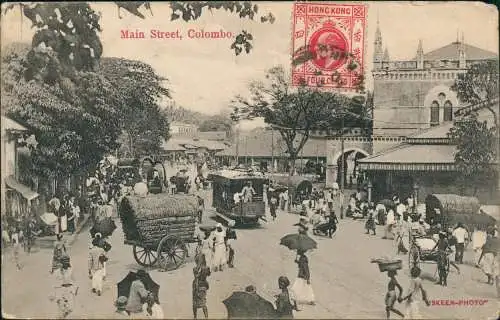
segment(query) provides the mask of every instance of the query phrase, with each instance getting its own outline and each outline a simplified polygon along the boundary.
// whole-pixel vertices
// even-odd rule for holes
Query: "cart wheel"
[[[411,269],[412,267],[417,266],[418,268],[420,261],[420,252],[419,248],[415,245],[412,245],[408,253],[409,261],[409,268]]]
[[[155,264],[158,258],[158,256],[156,252],[152,250],[144,248],[134,245],[133,248],[133,253],[134,257],[138,264],[142,266],[149,267]]]
[[[157,252],[159,260],[160,267],[166,270],[170,268],[171,269],[176,269],[180,267],[184,262],[187,255],[187,247],[184,242],[180,239],[174,236],[166,236],[160,241]]]

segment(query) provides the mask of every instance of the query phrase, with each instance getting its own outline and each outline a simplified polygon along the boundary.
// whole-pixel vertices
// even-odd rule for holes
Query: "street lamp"
[[[419,186],[416,181],[413,186],[414,193],[413,206],[413,213],[416,213],[416,208],[418,203],[419,187]]]
[[[369,180],[368,183],[367,187],[368,189],[368,203],[371,207],[372,197],[372,188],[373,186],[371,180]]]

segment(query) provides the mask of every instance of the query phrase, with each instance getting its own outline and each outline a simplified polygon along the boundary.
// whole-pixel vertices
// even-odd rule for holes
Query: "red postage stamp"
[[[320,86],[330,88],[357,89],[363,80],[364,68],[366,16],[367,10],[366,6],[362,4],[301,3],[295,3],[293,8],[292,45],[292,85]]]

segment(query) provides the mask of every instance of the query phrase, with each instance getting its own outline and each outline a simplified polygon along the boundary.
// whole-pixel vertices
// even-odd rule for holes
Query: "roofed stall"
[[[300,205],[304,199],[308,198],[312,192],[313,186],[312,181],[302,176],[275,175],[270,175],[269,177],[271,181],[272,181],[287,188],[288,190],[289,196],[291,199],[291,203],[295,205]]]

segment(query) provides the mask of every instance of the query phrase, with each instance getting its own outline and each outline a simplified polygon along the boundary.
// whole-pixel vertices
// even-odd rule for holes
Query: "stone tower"
[[[375,35],[374,48],[374,53],[373,60],[374,68],[375,70],[380,69],[381,69],[382,65],[383,57],[384,53],[383,50],[382,38],[378,17],[377,19],[377,26]]]
[[[461,69],[465,69],[466,67],[466,59],[465,48],[464,35],[462,32],[462,37],[461,42],[458,43],[458,48],[459,64],[459,68]]]
[[[424,55],[422,42],[421,38],[419,41],[416,58],[417,62],[417,69],[424,69]]]
[[[389,62],[390,60],[389,52],[387,47],[386,46],[384,51],[383,58],[383,62]]]

